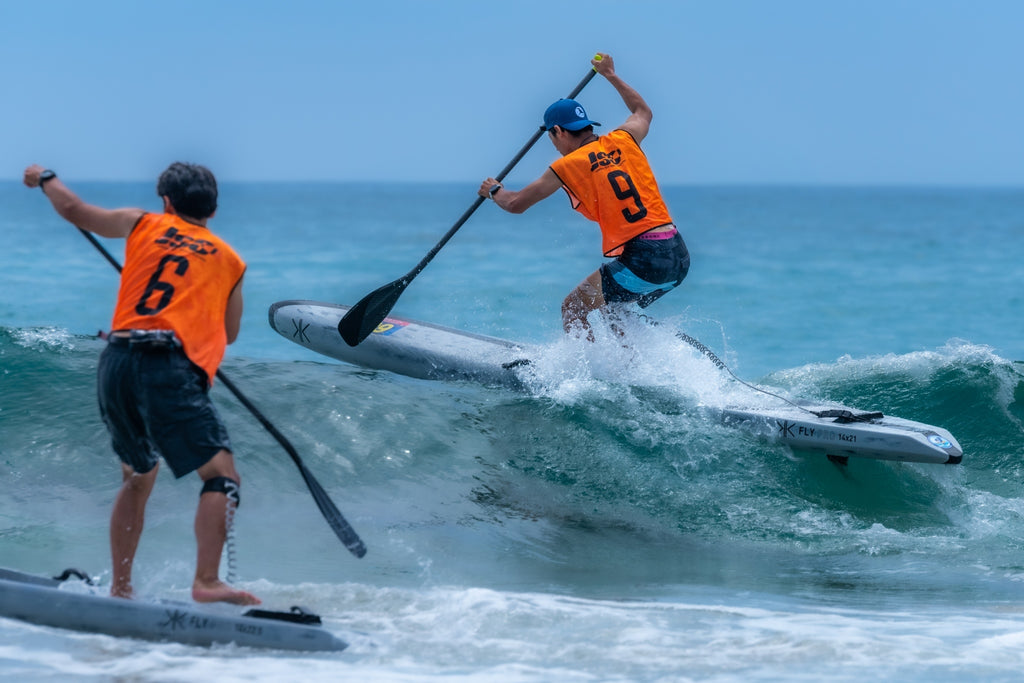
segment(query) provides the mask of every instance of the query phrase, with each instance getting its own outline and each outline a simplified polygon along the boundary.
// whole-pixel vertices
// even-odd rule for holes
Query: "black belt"
[[[133,329],[131,330],[120,330],[110,333],[107,338],[108,342],[112,345],[122,347],[127,347],[134,350],[152,351],[161,350],[171,350],[181,348],[181,343],[177,338],[172,330],[143,330]]]

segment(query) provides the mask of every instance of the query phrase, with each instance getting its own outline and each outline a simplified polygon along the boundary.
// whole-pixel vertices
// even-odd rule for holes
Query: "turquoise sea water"
[[[623,368],[620,348],[578,348],[561,339],[559,309],[562,297],[600,262],[598,232],[554,197],[523,216],[505,215],[486,202],[405,292],[395,314],[562,350],[567,362],[529,395],[473,384],[416,380],[338,363],[290,343],[268,328],[267,309],[275,301],[298,298],[348,304],[413,267],[475,199],[473,185],[225,185],[214,226],[249,262],[243,330],[222,369],[290,440],[370,548],[358,561],[332,536],[287,454],[222,386],[213,390],[235,444],[245,485],[236,543],[239,582],[275,606],[306,604],[353,647],[337,655],[302,655],[149,643],[65,632],[0,619],[0,675],[25,680],[395,680],[592,681],[776,680],[1017,680],[1024,665],[1024,369],[1021,333],[1024,238],[1024,190],[972,188],[668,188],[666,196],[692,253],[693,267],[682,287],[648,309],[653,316],[701,339],[742,378],[794,396],[830,400],[943,426],[957,437],[966,452],[959,467],[853,461],[845,468],[707,422],[691,409],[693,390],[728,392],[730,384],[688,350],[642,347],[642,361]],[[78,565],[108,580],[107,520],[120,475],[94,404],[94,372],[117,286],[116,273],[78,233],[55,217],[36,191],[0,183],[0,466],[0,565],[43,574]],[[160,474],[136,566],[141,593],[152,596],[187,597],[194,552],[191,524],[199,484]],[[96,204],[157,207],[151,184],[81,184],[74,187]]]

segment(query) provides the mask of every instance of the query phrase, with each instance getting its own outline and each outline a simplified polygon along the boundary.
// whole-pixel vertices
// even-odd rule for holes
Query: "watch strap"
[[[46,169],[40,174],[39,179],[39,187],[45,194],[44,183],[57,177],[56,173],[50,169]]]

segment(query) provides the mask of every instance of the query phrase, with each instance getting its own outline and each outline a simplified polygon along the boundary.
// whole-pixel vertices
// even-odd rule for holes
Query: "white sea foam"
[[[72,676],[76,679],[131,678],[150,681],[219,680],[282,680],[301,670],[303,680],[494,681],[540,681],[553,679],[575,681],[704,680],[856,680],[867,672],[879,680],[933,680],[967,672],[978,678],[1013,675],[1023,664],[1024,617],[983,609],[944,611],[863,610],[807,604],[750,593],[739,597],[715,589],[679,588],[675,597],[648,601],[575,598],[541,593],[520,593],[468,588],[405,590],[355,585],[297,587],[297,591],[333,606],[324,625],[352,643],[344,653],[306,655],[255,651],[228,645],[202,648],[65,632],[0,620],[0,660],[3,673],[31,679]]]

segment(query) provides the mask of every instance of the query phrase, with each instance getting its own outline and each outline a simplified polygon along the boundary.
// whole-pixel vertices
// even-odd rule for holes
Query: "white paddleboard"
[[[389,371],[416,378],[439,380],[468,380],[520,389],[525,385],[522,373],[539,351],[534,347],[484,335],[469,333],[438,325],[390,316],[358,346],[350,347],[339,335],[338,324],[350,306],[303,300],[291,300],[274,303],[269,309],[269,325],[285,338],[323,355],[359,366]],[[835,404],[816,404],[780,399],[778,407],[702,407],[722,422],[802,450],[816,451],[842,461],[849,457],[941,464],[958,464],[964,452],[951,433],[942,428],[910,420],[858,410]]]

